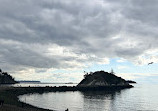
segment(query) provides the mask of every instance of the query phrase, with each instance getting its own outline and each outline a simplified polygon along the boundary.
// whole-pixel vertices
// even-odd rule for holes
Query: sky
[[[158,76],[158,69],[157,71],[158,63],[158,11],[158,0],[13,0],[0,0],[0,68],[4,71],[8,72],[17,80],[39,80],[43,82],[78,82],[83,79],[84,71],[88,72],[92,72],[100,70],[104,70],[108,72],[113,69],[116,74],[126,79],[131,79],[139,81],[145,81],[145,80],[154,82]],[[154,62],[154,64],[148,65],[149,62]]]

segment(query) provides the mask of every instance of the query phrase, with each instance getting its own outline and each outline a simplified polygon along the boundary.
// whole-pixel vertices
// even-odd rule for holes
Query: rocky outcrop
[[[137,83],[134,81],[130,80],[126,80],[126,82],[131,83]]]
[[[102,71],[98,71],[93,73],[87,74],[85,75],[83,80],[76,86],[81,87],[91,87],[106,86],[128,86],[129,84],[127,81],[120,77],[118,77],[112,73],[110,73]]]
[[[13,84],[17,83],[11,75],[10,75],[6,72],[2,72],[1,68],[0,71],[0,84]]]

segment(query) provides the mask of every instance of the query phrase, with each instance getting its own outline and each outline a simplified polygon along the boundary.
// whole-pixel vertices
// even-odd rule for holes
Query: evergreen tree
[[[115,73],[112,68],[110,73],[112,74],[116,74]]]

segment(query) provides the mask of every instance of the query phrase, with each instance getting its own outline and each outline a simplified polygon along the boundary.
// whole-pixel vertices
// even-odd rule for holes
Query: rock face
[[[13,84],[17,83],[12,76],[11,76],[6,72],[2,72],[1,68],[0,71],[0,84]]]
[[[117,76],[111,73],[106,72],[102,71],[98,71],[93,73],[87,74],[83,77],[86,77],[76,86],[81,87],[90,87],[105,86],[122,86],[129,85],[129,83],[125,82],[127,81],[121,78],[122,77],[117,77]]]

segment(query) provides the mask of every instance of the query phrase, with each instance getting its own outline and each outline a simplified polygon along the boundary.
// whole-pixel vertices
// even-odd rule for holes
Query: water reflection
[[[42,94],[26,95],[20,97],[20,100],[24,101],[24,99],[26,100],[27,97],[27,100],[26,102],[36,106],[44,108],[57,110],[61,110],[61,111],[67,108],[69,108],[70,111],[102,111],[109,110],[112,108],[116,95],[120,95],[121,93],[121,91],[92,91],[94,92],[89,91],[83,92],[77,91],[73,92],[72,91],[68,92],[60,92],[46,93]],[[26,98],[24,98],[25,96]]]
[[[87,110],[91,109],[91,111],[103,111],[107,110],[107,111],[111,110],[114,102],[112,102],[116,100],[115,99],[116,95],[120,95],[121,91],[98,91],[90,92],[92,91],[88,91],[86,92],[82,92],[82,93],[84,97],[84,103],[85,103],[83,107],[84,111],[89,111]]]
[[[65,109],[69,108],[70,111],[126,111],[145,110],[157,110],[158,108],[158,93],[154,93],[158,91],[158,85],[138,85],[140,86],[135,86],[135,88],[121,90],[119,91],[96,91],[90,92],[92,91],[82,92],[78,91],[72,92],[73,91],[63,92],[54,92],[41,94],[25,95],[20,97],[20,101],[21,100],[25,102],[25,98],[26,98],[26,102],[35,106],[48,109],[52,109],[60,111],[64,111]]]

